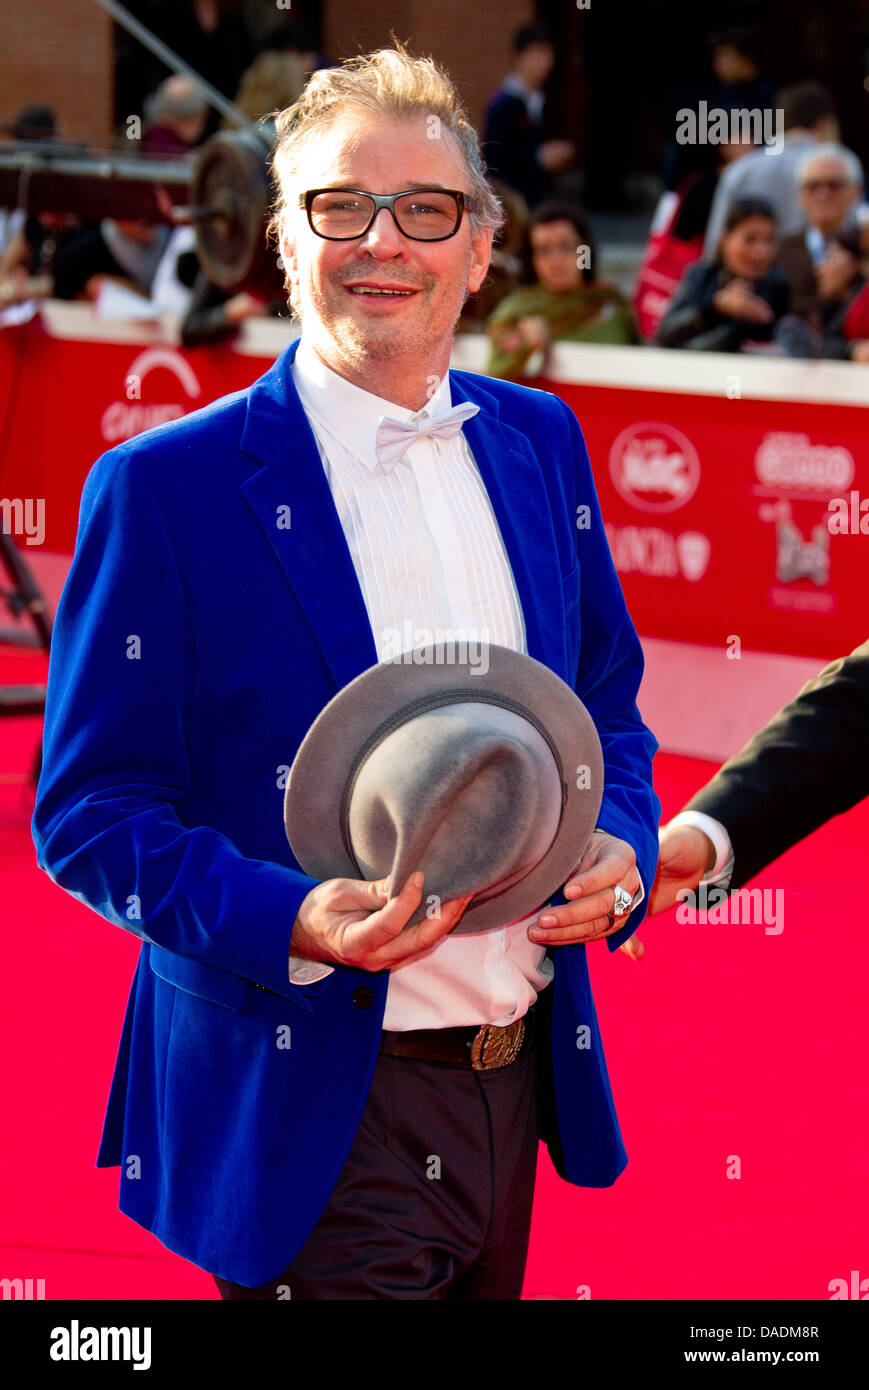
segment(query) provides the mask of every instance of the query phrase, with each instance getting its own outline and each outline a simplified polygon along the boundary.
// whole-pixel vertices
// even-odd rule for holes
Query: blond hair
[[[300,152],[313,135],[354,106],[382,117],[410,119],[424,114],[435,139],[444,130],[454,139],[469,181],[475,210],[469,212],[472,228],[489,227],[496,233],[506,219],[501,205],[488,182],[476,131],[463,107],[452,79],[431,57],[413,57],[393,35],[394,46],[350,58],[337,67],[319,69],[311,77],[298,100],[275,116],[277,142],[272,160],[278,191],[268,232],[277,239],[289,208],[293,205],[294,179],[298,169]]]
[[[292,54],[267,50],[259,54],[243,75],[233,103],[253,122],[272,115],[276,108],[281,109],[298,100],[305,87],[306,76],[301,64]],[[226,128],[235,128],[228,118],[223,123]]]

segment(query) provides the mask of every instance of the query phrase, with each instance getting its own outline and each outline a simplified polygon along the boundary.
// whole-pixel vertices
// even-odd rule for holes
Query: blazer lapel
[[[498,420],[499,401],[474,379],[469,387],[467,375],[450,373],[451,397],[455,405],[468,399],[481,406],[479,413],[464,424],[463,430],[488,493],[508,553],[525,620],[528,654],[567,680],[571,679],[566,670],[562,581],[549,501],[538,459],[525,435]]]
[[[299,342],[294,342],[279,356],[272,368],[250,388],[246,421],[240,448],[264,465],[242,482],[241,488],[296,595],[339,689],[378,661],[376,648],[360,586],[315,440],[291,379],[290,366]]]

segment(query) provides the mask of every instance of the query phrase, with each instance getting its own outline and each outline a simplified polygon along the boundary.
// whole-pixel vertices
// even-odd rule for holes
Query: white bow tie
[[[394,468],[410,445],[422,436],[434,436],[442,438],[452,438],[460,432],[464,422],[480,411],[478,406],[467,401],[434,418],[429,417],[418,420],[399,421],[385,416],[379,420],[376,437],[376,451],[378,460],[384,472],[389,472]]]

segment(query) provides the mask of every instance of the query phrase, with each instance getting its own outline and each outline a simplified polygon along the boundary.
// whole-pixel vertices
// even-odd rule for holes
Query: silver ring
[[[625,915],[630,911],[633,901],[633,896],[620,886],[614,887],[614,902],[612,911],[615,917],[620,917]]]

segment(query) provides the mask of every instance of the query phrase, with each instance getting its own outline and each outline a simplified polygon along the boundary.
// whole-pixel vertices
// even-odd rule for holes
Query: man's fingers
[[[540,916],[536,925],[542,931],[569,926],[585,925],[599,918],[605,920],[613,905],[613,890],[608,888],[604,894],[581,898],[577,901],[569,904],[547,909]]]
[[[606,916],[598,915],[591,919],[577,922],[568,917],[560,920],[558,926],[542,928],[536,926],[529,929],[529,935],[532,940],[551,946],[575,943],[584,943],[614,934],[623,929],[627,918],[617,919],[611,924]]]
[[[622,883],[633,867],[635,862],[634,858],[624,850],[614,849],[604,853],[596,864],[579,874],[574,876],[565,885],[564,894],[565,898],[586,897]],[[632,888],[628,887],[628,891],[635,892],[639,885],[639,875],[635,873],[636,885]]]
[[[474,893],[443,903],[435,915],[402,932],[382,953],[380,968],[405,961],[429,949],[447,935],[459,922]]]
[[[398,936],[419,905],[422,895],[424,875],[418,871],[411,874],[398,893],[384,902],[383,897],[384,879],[371,885],[376,891],[376,898],[372,902],[372,916],[360,925],[365,929],[367,942],[373,952]]]
[[[373,880],[340,879],[335,881],[335,894],[328,906],[330,911],[343,912],[356,910],[379,911],[389,901],[390,891],[390,878]]]
[[[418,951],[426,949],[438,941],[456,926],[473,894],[441,904],[437,912],[408,929],[407,924],[416,911],[422,899],[424,876],[420,871],[411,875],[399,894],[390,900],[367,921],[360,924],[365,932],[367,949],[378,959],[369,968],[384,968]]]
[[[597,891],[586,881],[584,891],[582,882],[578,889],[566,884],[563,896],[569,900],[568,908],[561,907],[547,909],[546,916],[554,915],[564,921],[586,921],[597,915],[606,915],[615,909],[615,889],[618,884],[633,897],[639,893],[641,879],[636,869],[628,871],[617,880]]]

